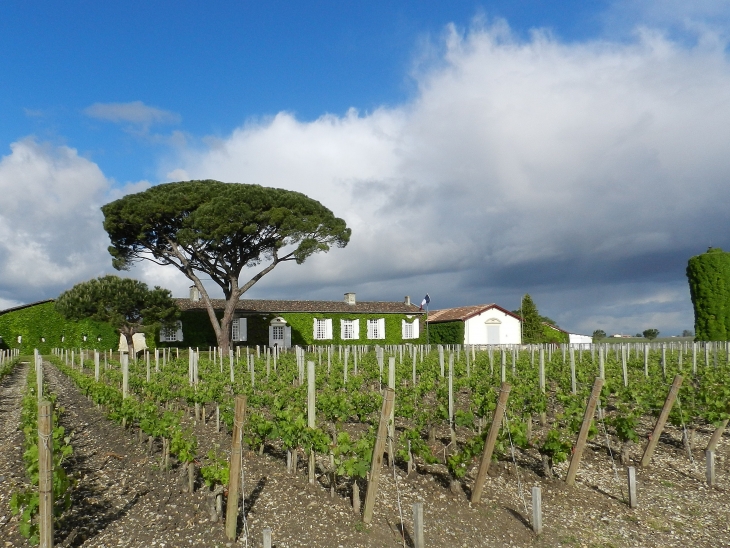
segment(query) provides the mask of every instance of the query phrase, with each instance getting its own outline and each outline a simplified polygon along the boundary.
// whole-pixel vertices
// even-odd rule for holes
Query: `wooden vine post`
[[[712,435],[710,439],[706,448],[707,451],[714,451],[726,428],[728,424],[728,419],[725,419],[715,430]]]
[[[682,376],[678,374],[675,377],[659,417],[644,452],[641,463],[641,467],[646,467],[650,464],[653,453],[657,445],[672,407],[676,399],[683,380]]]
[[[52,420],[52,404],[48,401],[41,401],[38,408],[38,455],[39,477],[39,531],[40,547],[45,548],[52,548],[54,539],[53,508],[53,478],[52,433],[53,429]]]
[[[243,420],[244,420],[246,405],[246,395],[237,395],[235,401],[233,432],[232,442],[231,459],[229,465],[229,475],[228,498],[226,513],[226,535],[228,539],[235,540],[237,531],[239,491],[241,471]]]
[[[594,415],[598,400],[605,380],[599,376],[595,379],[591,394],[587,405],[582,424],[571,459],[566,479],[566,483],[571,486],[575,484],[575,480],[580,464],[590,428]]]
[[[381,470],[383,463],[383,455],[388,435],[389,425],[391,413],[394,408],[395,391],[390,388],[386,388],[384,392],[383,405],[381,411],[381,415],[371,463],[371,467],[365,500],[363,516],[363,522],[368,525],[372,520],[374,507]]]
[[[491,461],[493,452],[504,414],[511,387],[508,383],[502,383],[491,426],[486,440],[482,457],[477,477],[471,495],[471,503],[475,504],[479,502],[488,471]]]

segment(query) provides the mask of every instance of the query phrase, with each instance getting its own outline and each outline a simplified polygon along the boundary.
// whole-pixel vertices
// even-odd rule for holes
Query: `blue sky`
[[[164,152],[164,145],[131,136],[116,124],[91,120],[83,112],[90,104],[138,101],[179,114],[179,121],[162,129],[183,131],[194,139],[209,135],[225,135],[246,120],[273,115],[282,110],[292,112],[301,120],[313,120],[325,113],[342,114],[352,107],[365,111],[406,101],[416,91],[409,75],[427,43],[436,44],[448,22],[466,29],[476,17],[505,17],[516,32],[526,36],[532,28],[547,28],[565,40],[579,40],[600,32],[600,13],[606,2],[529,2],[525,1],[477,2],[231,2],[49,2],[4,4],[0,21],[0,71],[12,81],[0,91],[0,108],[4,114],[0,137],[6,144],[26,134],[69,144],[100,165],[105,173],[120,182],[156,177],[156,158]]]
[[[492,302],[517,309],[520,294],[530,291],[542,311],[574,331],[636,332],[651,326],[672,334],[693,326],[684,270],[687,258],[711,245],[729,247],[726,216],[717,198],[727,190],[730,63],[727,58],[728,2],[612,2],[213,2],[11,2],[0,8],[0,307],[54,296],[79,281],[111,271],[98,207],[111,199],[161,182],[195,177],[266,184],[302,191],[324,202],[354,228],[353,244],[298,267],[274,272],[252,290],[251,296],[339,299],[342,292],[355,290],[361,298],[392,299],[429,292],[436,307]],[[130,274],[183,293],[188,282],[180,275],[146,265]]]

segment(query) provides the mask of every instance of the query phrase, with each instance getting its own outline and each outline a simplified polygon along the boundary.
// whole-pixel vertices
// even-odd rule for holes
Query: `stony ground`
[[[727,433],[717,448],[717,488],[706,487],[703,453],[710,431],[698,431],[692,463],[684,451],[679,430],[669,428],[659,443],[653,463],[648,469],[637,468],[640,507],[632,510],[626,504],[625,469],[617,464],[615,473],[602,437],[590,442],[576,486],[570,489],[562,480],[545,478],[537,451],[516,452],[517,468],[511,460],[492,465],[481,504],[472,507],[467,498],[476,470],[471,470],[463,487],[453,492],[439,465],[407,477],[402,470],[383,469],[373,524],[365,528],[352,511],[345,486],[331,499],[326,477],[321,477],[315,487],[307,484],[305,462],[295,474],[287,474],[285,462],[278,454],[245,453],[245,487],[248,536],[241,534],[236,545],[261,546],[262,528],[271,527],[275,547],[381,547],[412,546],[411,504],[423,501],[426,546],[450,547],[499,546],[704,547],[730,546],[730,458],[730,438]],[[73,433],[74,458],[69,465],[78,482],[74,492],[74,506],[57,532],[57,546],[119,547],[233,546],[225,537],[222,523],[211,522],[206,488],[199,485],[195,493],[185,493],[176,469],[167,475],[158,468],[159,448],[148,455],[147,445],[136,440],[136,434],[111,422],[53,367],[46,363],[46,380],[65,410],[64,426]],[[28,372],[25,364],[3,380],[0,389],[0,535],[5,546],[25,546],[7,504],[12,490],[27,481],[21,459],[22,434],[18,431],[20,394]],[[218,444],[223,451],[230,446],[230,436],[215,432],[215,424],[192,424],[200,443],[199,454]],[[542,486],[544,534],[537,538],[530,529],[530,488]],[[637,446],[631,456],[637,462],[641,457],[641,447]],[[646,420],[641,433],[648,433],[652,423]],[[564,478],[567,463],[556,468]]]

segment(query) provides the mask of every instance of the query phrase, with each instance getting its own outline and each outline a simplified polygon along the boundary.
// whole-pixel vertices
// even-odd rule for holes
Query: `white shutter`
[[[183,341],[182,321],[177,321],[177,326],[176,324],[177,329],[176,338],[176,342],[180,342]]]
[[[332,319],[325,319],[325,338],[327,339],[331,339],[333,338]]]
[[[286,348],[290,348],[291,346],[291,326],[286,325],[288,326],[284,326],[284,347]]]
[[[353,327],[353,339],[359,339],[359,319],[356,319],[352,321]]]
[[[340,322],[340,339],[343,339],[344,341],[345,329],[345,320],[341,319]]]
[[[385,329],[385,318],[381,318],[377,320],[378,324],[378,329],[379,339],[384,339],[386,338]]]
[[[247,341],[247,318],[239,318],[239,341]]]
[[[274,346],[274,332],[273,334],[274,328],[270,324],[269,329],[269,346],[272,347]]]
[[[402,339],[405,339],[406,337],[406,321],[404,318],[402,321],[402,336],[401,334]]]
[[[317,328],[318,320],[319,319],[315,318],[313,320],[313,339],[317,340],[319,339],[318,334]]]
[[[159,336],[159,341],[162,342],[167,342],[166,332],[166,328],[165,327],[161,327],[160,329]]]
[[[419,338],[419,319],[417,318],[413,321],[413,325],[412,338],[415,339]]]

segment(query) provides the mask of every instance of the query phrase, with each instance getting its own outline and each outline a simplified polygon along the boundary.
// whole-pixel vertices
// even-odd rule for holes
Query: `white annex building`
[[[487,344],[502,344],[506,345],[521,344],[521,317],[495,304],[483,304],[446,309],[429,312],[427,323],[430,325],[448,322],[464,322],[464,340],[462,344],[482,345]]]

